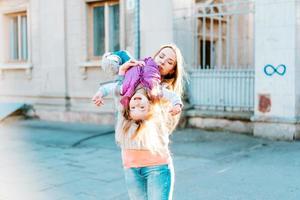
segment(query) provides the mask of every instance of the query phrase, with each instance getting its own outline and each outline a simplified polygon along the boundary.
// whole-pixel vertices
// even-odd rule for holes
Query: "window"
[[[100,1],[102,2],[89,3],[89,12],[88,10],[89,20],[88,28],[89,32],[89,40],[88,55],[90,60],[100,59],[100,56],[104,54],[104,52],[111,51],[115,51],[120,49],[120,22],[119,17],[120,19],[119,2],[117,1]]]
[[[7,28],[8,42],[7,48],[8,46],[8,61],[11,62],[18,62],[27,61],[28,57],[28,43],[27,22],[27,17],[26,12],[18,12],[20,13],[8,14],[7,15],[7,20],[8,26],[6,26]]]
[[[198,68],[210,69],[215,67],[220,68],[235,69],[239,68],[243,69],[253,65],[253,23],[253,4],[250,2],[242,2],[219,4],[204,5],[199,7],[195,11],[197,14],[196,32],[197,36],[197,48],[195,54],[195,63]],[[213,2],[222,2],[216,0]]]
[[[204,42],[202,39],[200,42],[200,50],[199,48],[200,56],[199,54],[200,59],[200,63],[201,69],[211,69],[215,67],[215,63],[214,60],[216,56],[215,53],[215,43],[207,40]],[[204,49],[204,53],[203,51]]]

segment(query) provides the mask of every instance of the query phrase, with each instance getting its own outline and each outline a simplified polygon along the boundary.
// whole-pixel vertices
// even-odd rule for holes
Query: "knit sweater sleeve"
[[[162,97],[171,103],[172,103],[173,107],[174,106],[178,104],[182,106],[180,107],[183,107],[183,103],[179,95],[172,91],[164,87],[162,87]]]
[[[105,97],[113,93],[117,87],[122,85],[124,77],[123,75],[118,75],[115,81],[106,83],[105,84],[101,84],[98,90],[99,91],[102,93],[103,97]]]
[[[113,93],[114,90],[117,86],[117,82],[111,82],[113,83],[108,83],[100,86],[98,90],[99,91],[101,92],[103,96],[101,97],[105,97]]]

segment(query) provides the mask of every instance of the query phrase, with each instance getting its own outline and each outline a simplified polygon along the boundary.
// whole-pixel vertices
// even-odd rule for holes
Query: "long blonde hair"
[[[143,120],[133,120],[130,116],[129,108],[125,108],[123,112],[123,114],[124,120],[122,125],[124,133],[127,134],[133,122],[137,124],[137,127],[134,133],[130,138],[134,140],[138,135],[145,127],[145,125],[146,121],[151,119],[153,116],[153,106],[150,102],[150,110],[145,119]]]
[[[133,123],[137,124],[137,128],[131,138],[131,139],[135,139],[138,135],[145,127],[146,121],[151,119],[153,116],[153,115],[155,104],[157,104],[157,100],[153,99],[151,99],[145,89],[143,88],[138,87],[135,92],[139,91],[137,90],[142,90],[143,94],[148,98],[149,102],[149,111],[147,114],[145,119],[141,120],[133,120],[130,115],[130,109],[128,105],[128,107],[124,107],[122,113],[124,118],[123,125],[122,125],[124,133],[126,134],[130,128],[132,123]]]
[[[163,49],[168,48],[172,49],[175,53],[176,57],[176,62],[174,68],[174,73],[166,76],[164,77],[162,77],[162,82],[163,84],[167,84],[169,88],[170,89],[175,92],[181,97],[182,97],[184,88],[184,80],[187,78],[186,73],[184,69],[184,60],[181,52],[179,48],[174,44],[168,44],[160,47],[160,49],[155,53],[153,58],[154,58],[159,55],[159,54]]]
[[[154,58],[159,55],[159,54],[163,49],[168,48],[172,49],[175,53],[176,57],[176,62],[174,68],[174,73],[170,74],[166,76],[162,77],[162,84],[166,84],[167,88],[174,92],[182,98],[183,97],[184,85],[184,81],[187,80],[187,75],[184,69],[184,60],[181,52],[179,48],[174,44],[168,44],[160,47],[160,49],[154,54]],[[172,133],[173,131],[176,127],[179,121],[180,115],[172,116],[169,114],[168,110],[166,110],[164,105],[162,105],[161,108],[161,113],[163,116],[165,120],[167,128],[169,129],[169,133]]]
[[[159,103],[151,102],[151,109],[148,116],[145,120],[136,121],[131,119],[127,114],[123,115],[119,128],[121,128],[122,132],[119,136],[119,141],[123,141],[123,144],[133,143],[141,147],[146,147],[151,153],[161,155],[165,155],[169,153],[168,146],[169,141],[168,134],[169,130],[167,126],[166,127],[164,122],[163,117],[160,113],[160,108]]]

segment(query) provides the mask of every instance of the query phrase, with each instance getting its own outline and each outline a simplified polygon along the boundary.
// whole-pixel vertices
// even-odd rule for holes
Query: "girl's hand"
[[[103,95],[102,95],[101,91],[99,91],[93,96],[92,100],[96,106],[99,106],[104,105]]]
[[[174,116],[180,113],[181,113],[182,109],[181,107],[183,107],[179,104],[177,104],[171,108],[169,112],[169,114],[170,112],[172,116]]]
[[[127,62],[120,66],[119,71],[119,75],[124,75],[128,69],[134,66],[145,66],[145,62],[143,61],[139,61],[132,59],[128,61]]]

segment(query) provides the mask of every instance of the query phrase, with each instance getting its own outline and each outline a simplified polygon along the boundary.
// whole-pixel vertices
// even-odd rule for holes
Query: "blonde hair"
[[[162,84],[166,84],[168,89],[172,90],[173,91],[182,98],[183,97],[184,85],[184,81],[187,80],[187,75],[184,69],[184,60],[181,52],[179,48],[174,44],[168,44],[160,47],[160,49],[154,54],[154,58],[159,55],[159,54],[163,49],[168,48],[172,49],[174,51],[176,58],[176,62],[174,68],[174,73],[170,74],[166,76],[162,77]],[[163,116],[166,123],[167,128],[169,129],[169,133],[172,133],[173,131],[176,127],[179,121],[180,115],[172,116],[169,114],[168,110],[165,109],[166,107],[162,105],[161,108],[161,113]]]
[[[172,49],[174,52],[176,56],[176,62],[174,68],[174,73],[166,76],[164,77],[162,77],[162,83],[164,83],[168,85],[169,89],[170,89],[175,92],[181,97],[182,97],[184,88],[184,79],[186,79],[186,73],[184,69],[184,60],[181,52],[179,48],[174,44],[168,44],[160,47],[160,49],[154,54],[154,58],[159,55],[159,54],[163,49],[168,48]]]
[[[149,102],[149,111],[147,114],[145,119],[143,120],[133,120],[130,115],[130,109],[129,107],[125,107],[123,110],[123,115],[124,119],[122,127],[123,127],[124,133],[127,133],[132,123],[136,123],[138,125],[137,128],[131,138],[131,139],[135,139],[141,131],[142,130],[145,128],[145,122],[153,117],[153,113],[155,104],[155,100],[153,100],[150,98],[145,90],[146,89],[139,88],[135,91],[142,89],[145,96],[148,98]]]
[[[169,140],[167,134],[169,129],[165,125],[164,121],[162,117],[159,112],[160,112],[160,108],[158,103],[152,102],[151,105],[151,109],[148,116],[145,120],[134,121],[130,117],[126,119],[124,114],[120,126],[122,130],[122,135],[129,139],[124,142],[130,141],[135,143],[139,146],[143,146],[147,148],[150,152],[154,154],[165,155],[169,152],[167,145]]]
[[[137,124],[137,127],[134,133],[131,138],[131,139],[135,139],[138,135],[145,127],[145,122],[153,117],[153,112],[151,109],[144,120],[135,120],[131,119],[128,109],[125,109],[123,114],[124,118],[123,125],[122,125],[124,133],[126,134],[129,130],[133,122]],[[150,108],[152,107],[151,105]]]

